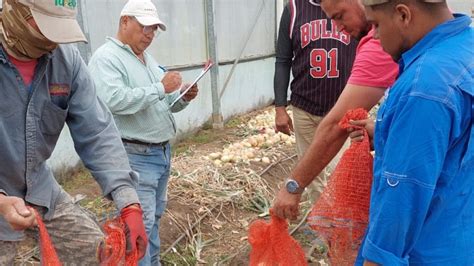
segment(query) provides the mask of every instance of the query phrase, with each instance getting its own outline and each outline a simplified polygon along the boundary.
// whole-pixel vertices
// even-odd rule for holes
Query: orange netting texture
[[[318,200],[315,204],[309,217],[308,222],[312,228],[325,238],[329,247],[329,258],[332,265],[342,266],[347,265],[353,265],[355,260],[368,223],[368,218],[372,177],[373,156],[370,153],[370,146],[369,139],[365,131],[363,142],[353,142],[349,148],[344,152],[331,177],[325,189]],[[338,125],[344,129],[355,126],[349,124],[349,120],[360,120],[365,119],[369,116],[363,108],[348,111]]]
[[[60,266],[61,264],[52,242],[45,226],[40,215],[39,214],[36,209],[31,208],[29,209],[34,211],[36,219],[38,226],[40,241],[40,251],[42,256],[41,261],[42,265],[49,266]]]
[[[138,256],[137,252],[126,255],[126,243],[125,226],[120,217],[106,221],[103,228],[105,233],[105,242],[100,251],[101,266],[118,266],[116,265],[134,266],[138,265]],[[36,218],[38,225],[40,240],[41,261],[44,266],[60,266],[62,265],[59,259],[53,244],[48,233],[44,223],[40,215],[35,209],[31,208],[35,213]]]
[[[115,266],[117,265],[134,266],[138,265],[138,256],[137,252],[126,255],[126,238],[125,231],[126,233],[125,225],[120,217],[114,219],[106,221],[103,228],[106,236],[105,241],[103,248],[100,253],[101,266]]]
[[[272,214],[270,222],[259,220],[254,221],[249,227],[248,240],[252,248],[250,255],[250,266],[271,266],[275,265],[284,266],[294,266],[307,265],[304,252],[296,240],[291,237],[288,232],[288,225],[287,221]]]

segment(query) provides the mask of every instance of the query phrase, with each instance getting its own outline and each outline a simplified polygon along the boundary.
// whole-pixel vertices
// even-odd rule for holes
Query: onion
[[[254,153],[251,151],[247,151],[245,154],[245,156],[249,159],[251,159],[255,157]]]
[[[226,154],[221,157],[222,162],[226,163],[231,161],[232,157],[231,159],[230,155],[226,155]]]
[[[221,154],[219,153],[211,153],[210,155],[209,153],[209,158],[213,160],[217,159],[221,157]]]
[[[285,134],[281,134],[280,137],[282,141],[287,141],[290,137],[289,136]]]

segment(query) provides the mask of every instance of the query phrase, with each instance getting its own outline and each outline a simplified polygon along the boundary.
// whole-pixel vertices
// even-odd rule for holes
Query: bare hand
[[[281,218],[285,219],[296,220],[299,214],[299,205],[301,198],[301,194],[292,194],[286,191],[286,187],[283,186],[278,193],[278,194],[273,203],[272,209],[275,215]]]
[[[14,230],[20,231],[36,225],[36,221],[34,213],[26,207],[24,200],[20,198],[11,196],[6,196],[0,193],[0,213],[3,217],[10,225]]]
[[[198,92],[198,85],[196,84],[194,84],[187,92],[182,98],[186,101],[188,102],[192,100],[197,96]],[[182,91],[188,88],[190,84],[185,84],[182,89]]]
[[[350,121],[350,124],[356,126],[360,127],[365,128],[369,137],[369,140],[371,144],[372,147],[373,145],[373,138],[375,127],[375,122],[371,119],[367,119],[363,120],[356,120]],[[364,138],[364,131],[361,129],[352,128],[348,128],[348,132],[350,132],[349,137],[351,138],[351,142],[361,142]]]
[[[166,93],[170,93],[173,92],[179,88],[181,88],[180,87],[182,83],[182,78],[180,73],[176,71],[168,71],[170,72],[166,72],[166,73],[161,82],[162,82],[163,85]]]
[[[292,120],[288,114],[286,110],[286,107],[275,107],[276,114],[275,115],[275,131],[277,132],[281,132],[285,134],[290,135],[292,131],[294,131]]]

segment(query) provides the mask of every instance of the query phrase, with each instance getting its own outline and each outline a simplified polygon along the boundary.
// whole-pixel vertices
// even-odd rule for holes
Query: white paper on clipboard
[[[180,94],[171,104],[170,106],[172,106],[178,101],[188,92],[190,88],[194,86],[212,67],[214,65],[212,61],[210,60],[209,59],[201,72],[191,84],[183,91]]]

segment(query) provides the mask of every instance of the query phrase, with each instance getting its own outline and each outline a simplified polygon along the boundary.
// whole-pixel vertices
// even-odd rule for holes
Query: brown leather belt
[[[143,145],[150,146],[164,146],[169,143],[166,141],[158,143],[148,143],[137,140],[134,140],[122,139],[122,142],[127,143]]]

